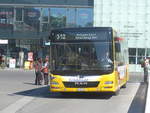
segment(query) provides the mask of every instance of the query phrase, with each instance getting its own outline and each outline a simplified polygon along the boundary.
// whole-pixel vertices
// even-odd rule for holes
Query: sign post
[[[16,59],[10,59],[9,62],[9,68],[15,68],[16,66]]]

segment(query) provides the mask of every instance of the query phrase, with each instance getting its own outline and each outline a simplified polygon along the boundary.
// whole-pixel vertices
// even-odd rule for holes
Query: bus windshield
[[[112,42],[106,42],[108,41],[102,42],[101,41],[97,42],[92,41],[90,42],[59,42],[53,43],[52,48],[53,49],[52,56],[52,63],[53,67],[52,72],[58,72],[58,73],[63,71],[68,72],[85,72],[90,73],[88,72],[95,73],[111,73],[113,70],[113,66],[114,62],[113,61]]]

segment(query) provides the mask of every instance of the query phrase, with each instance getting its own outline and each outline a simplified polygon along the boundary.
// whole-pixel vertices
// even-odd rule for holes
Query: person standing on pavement
[[[148,81],[148,76],[149,64],[149,59],[145,59],[143,68],[144,70],[144,82],[147,83]]]
[[[36,77],[35,80],[35,85],[41,85],[42,83],[42,59],[40,58],[38,58],[37,62],[35,64],[35,73]]]
[[[45,58],[44,64],[42,70],[44,77],[44,85],[48,85],[48,81],[49,81],[48,77],[49,67],[49,59],[47,58]]]

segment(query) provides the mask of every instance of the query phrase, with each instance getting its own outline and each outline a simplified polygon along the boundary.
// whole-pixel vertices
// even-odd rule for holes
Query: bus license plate
[[[85,89],[83,88],[79,88],[76,90],[81,91],[85,91]]]

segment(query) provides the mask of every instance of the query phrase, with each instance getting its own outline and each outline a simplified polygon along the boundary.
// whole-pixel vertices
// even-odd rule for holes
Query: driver
[[[113,63],[111,59],[109,57],[109,53],[107,51],[106,54],[102,57],[101,62],[106,62],[110,64],[112,64]]]

